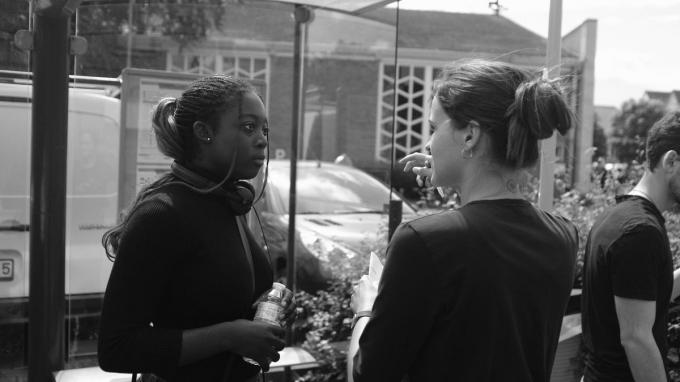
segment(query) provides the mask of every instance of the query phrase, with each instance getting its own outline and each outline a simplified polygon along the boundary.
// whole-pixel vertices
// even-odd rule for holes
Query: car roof
[[[378,182],[382,184],[385,188],[389,190],[389,186],[372,175],[361,169],[355,167],[333,163],[333,162],[313,160],[297,160],[297,167],[304,169],[322,168],[327,169],[335,169],[341,171],[354,171],[362,173],[374,179]],[[290,159],[269,159],[269,169],[272,170],[278,171],[290,168]],[[411,212],[415,213],[415,207],[410,204],[407,200],[399,195],[399,196],[408,206],[407,214]],[[262,180],[262,172],[259,173],[257,179]]]
[[[307,160],[297,160],[297,168],[316,168],[321,167],[326,168],[349,169],[359,171],[364,171],[358,168],[345,165],[336,164],[332,162],[325,161]],[[283,168],[290,168],[290,159],[269,159],[269,167],[274,169]]]
[[[98,89],[78,88],[69,88],[69,111],[74,111],[86,113],[96,112],[109,117],[116,121],[120,119],[120,100],[116,98],[105,95],[103,91]],[[31,84],[0,83],[0,100],[6,97],[13,99],[26,99],[26,103],[32,102],[32,88]]]

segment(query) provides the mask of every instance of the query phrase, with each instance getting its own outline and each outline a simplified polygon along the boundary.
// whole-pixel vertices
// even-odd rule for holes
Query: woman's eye
[[[255,132],[256,128],[254,123],[245,123],[241,125],[241,128],[249,135]]]
[[[240,125],[243,130],[247,135],[251,135],[253,134],[260,128],[264,136],[268,136],[269,130],[267,122],[262,123],[264,124],[259,125],[255,122],[245,122]]]

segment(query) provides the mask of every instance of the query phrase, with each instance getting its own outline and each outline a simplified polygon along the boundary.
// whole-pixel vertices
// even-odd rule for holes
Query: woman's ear
[[[468,122],[465,128],[464,143],[465,148],[471,150],[477,148],[481,138],[482,133],[481,128],[477,122],[473,120]]]
[[[196,138],[201,142],[206,143],[206,144],[211,142],[213,138],[214,134],[213,128],[205,122],[200,121],[196,121],[193,125],[193,133]]]

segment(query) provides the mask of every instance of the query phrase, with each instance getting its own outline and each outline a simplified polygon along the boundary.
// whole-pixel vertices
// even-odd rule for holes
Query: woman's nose
[[[261,147],[263,148],[267,146],[268,144],[267,137],[263,132],[259,132],[257,135],[255,143],[256,147]]]

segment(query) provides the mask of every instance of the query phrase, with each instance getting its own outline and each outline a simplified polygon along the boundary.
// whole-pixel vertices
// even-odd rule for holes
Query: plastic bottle
[[[284,311],[283,299],[285,292],[286,286],[280,283],[273,283],[272,287],[267,294],[266,298],[258,303],[256,312],[253,321],[258,321],[265,322],[272,325],[281,326],[279,319],[279,315]],[[245,361],[254,365],[259,365],[256,361],[246,357],[242,357]]]

